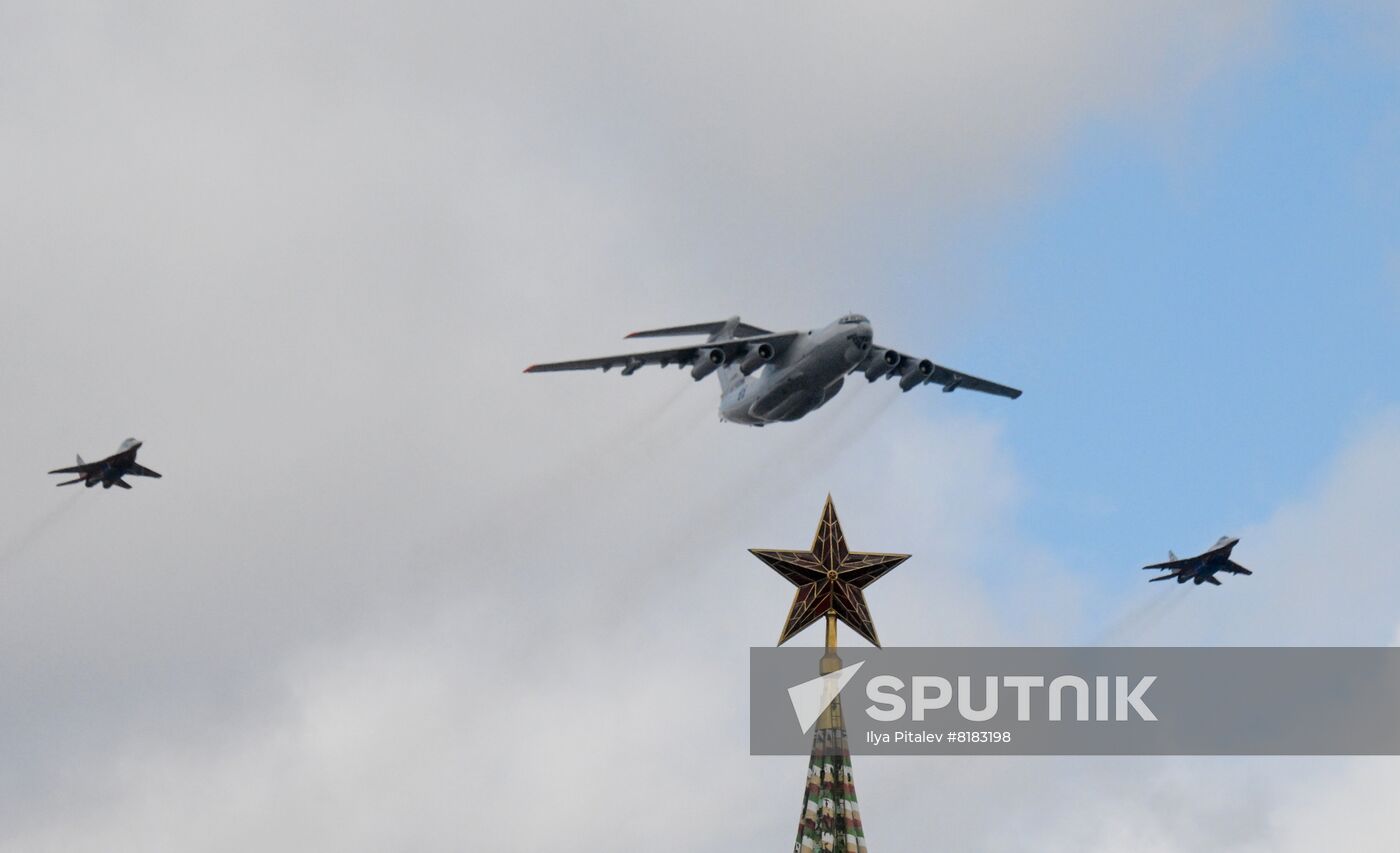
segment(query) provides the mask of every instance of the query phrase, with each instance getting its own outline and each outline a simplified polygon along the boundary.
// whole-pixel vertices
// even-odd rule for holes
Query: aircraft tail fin
[[[1178,559],[1173,550],[1168,550],[1168,561],[1175,561]]]
[[[710,341],[721,340],[733,337],[744,337],[771,334],[770,331],[740,321],[737,315],[722,321],[707,322],[639,331],[628,334],[627,338],[641,338],[703,334],[708,335]]]
[[[85,464],[80,454],[76,455],[77,465],[81,466]]]
[[[735,315],[722,322],[718,327],[712,330],[707,339],[707,342],[713,342],[726,340],[735,337],[737,328],[742,325],[739,317]]]

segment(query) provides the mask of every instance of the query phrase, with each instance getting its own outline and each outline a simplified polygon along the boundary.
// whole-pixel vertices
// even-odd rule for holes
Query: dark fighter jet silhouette
[[[1145,566],[1143,570],[1170,570],[1169,574],[1152,578],[1149,582],[1161,581],[1175,578],[1179,584],[1191,580],[1197,585],[1207,582],[1213,585],[1222,585],[1215,576],[1217,572],[1248,575],[1253,573],[1231,559],[1232,550],[1240,541],[1238,537],[1223,536],[1213,546],[1199,555],[1179,559],[1169,550],[1169,561]]]
[[[77,478],[56,484],[62,486],[81,482],[90,488],[101,482],[104,489],[110,488],[114,485],[130,490],[130,485],[123,480],[124,476],[139,476],[160,478],[161,474],[138,464],[135,456],[143,443],[133,438],[128,438],[120,446],[118,452],[100,461],[85,463],[79,454],[76,466],[52,470],[49,474],[80,474]]]

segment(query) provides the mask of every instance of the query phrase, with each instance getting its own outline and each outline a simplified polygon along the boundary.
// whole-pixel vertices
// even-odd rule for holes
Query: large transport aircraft
[[[621,368],[622,375],[630,375],[645,365],[690,367],[691,376],[698,381],[715,372],[721,385],[720,417],[729,422],[758,426],[781,421],[795,421],[822,406],[840,391],[848,374],[860,371],[868,380],[897,379],[903,392],[927,384],[940,385],[945,393],[961,388],[1016,399],[1023,392],[875,344],[870,322],[864,315],[850,314],[821,329],[775,333],[743,322],[737,316],[721,321],[634,332],[628,338],[707,334],[706,342],[678,348],[534,365],[526,369],[526,373]]]

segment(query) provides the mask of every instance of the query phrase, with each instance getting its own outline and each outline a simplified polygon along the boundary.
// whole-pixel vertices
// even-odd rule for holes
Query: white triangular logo
[[[839,669],[789,688],[788,692],[796,715],[804,733],[810,730],[824,711],[836,698],[865,662],[864,661]]]

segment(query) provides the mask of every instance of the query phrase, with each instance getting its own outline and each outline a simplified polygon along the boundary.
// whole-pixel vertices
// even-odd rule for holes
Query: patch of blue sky
[[[1180,120],[1153,127],[1104,119],[1078,133],[1058,174],[1029,205],[989,226],[995,236],[974,239],[966,265],[993,270],[1005,294],[957,349],[959,366],[1026,388],[1026,396],[1000,415],[1028,489],[1021,520],[1025,533],[1089,574],[1120,571],[1137,583],[1133,569],[1173,548],[1183,554],[1268,517],[1275,508],[1304,495],[1360,422],[1400,397],[1400,219],[1400,65],[1368,45],[1357,22],[1322,21],[1308,8],[1294,10],[1277,46],[1257,62],[1211,83]],[[948,405],[934,394],[919,405]]]

